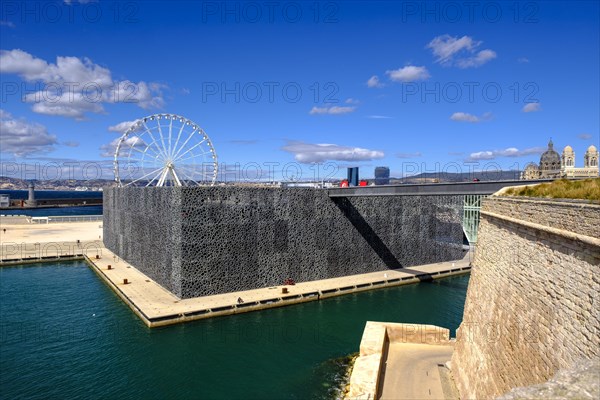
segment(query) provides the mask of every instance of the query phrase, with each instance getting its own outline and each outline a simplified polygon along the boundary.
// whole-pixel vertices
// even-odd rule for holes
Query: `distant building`
[[[5,208],[9,207],[10,205],[10,196],[8,195],[7,195],[4,194],[0,195],[0,207]]]
[[[374,174],[375,178],[375,185],[385,185],[389,184],[390,180],[390,169],[387,167],[376,167],[375,170]]]
[[[584,168],[575,167],[575,154],[571,146],[567,145],[563,150],[561,157],[554,149],[552,140],[548,144],[548,149],[541,155],[539,167],[536,163],[529,163],[525,168],[521,175],[522,180],[553,178],[577,178],[598,177],[599,173],[599,163],[598,165],[599,155],[598,151],[594,145],[589,146],[584,156]]]
[[[526,166],[524,170],[522,171],[521,176],[521,180],[528,180],[539,179],[540,177],[540,173],[538,165],[535,163],[531,162],[526,165]]]
[[[348,182],[350,186],[358,186],[359,182],[359,168],[357,167],[350,167],[348,168],[347,169],[347,176]]]
[[[38,204],[35,198],[35,188],[33,182],[30,182],[28,188],[28,198],[25,202],[25,205],[29,207],[34,207]]]
[[[298,187],[319,188],[332,188],[337,186],[334,183],[330,182],[326,182],[318,181],[320,182],[304,181],[298,182],[283,182],[275,186],[283,187],[287,188],[288,187]],[[272,186],[274,185],[269,185]]]

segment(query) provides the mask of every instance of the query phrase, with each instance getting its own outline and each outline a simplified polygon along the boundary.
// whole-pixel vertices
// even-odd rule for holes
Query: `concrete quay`
[[[467,273],[471,270],[467,260],[452,262],[432,264],[400,270],[362,274],[316,281],[296,283],[296,285],[278,286],[186,299],[180,299],[142,273],[133,266],[122,260],[103,247],[101,259],[86,257],[91,266],[106,283],[114,289],[117,293],[149,327],[168,325],[200,319],[246,312],[318,300],[341,295],[380,288],[403,285],[455,275]],[[284,287],[288,293],[283,293]]]
[[[102,223],[97,221],[73,222],[46,224],[34,224],[26,223],[14,217],[0,217],[0,265],[7,265],[42,262],[63,259],[83,259],[84,254],[94,258],[96,254],[100,254],[103,247],[102,238]]]
[[[108,250],[97,240],[99,228],[98,222],[75,222],[63,224],[3,226],[8,232],[0,238],[0,246],[2,253],[1,266],[18,264],[28,260],[37,262],[51,260],[36,258],[36,245],[58,244],[65,252],[57,255],[84,258],[94,270],[149,327],[161,326],[201,319],[240,313],[318,300],[341,295],[375,289],[403,285],[468,273],[471,268],[467,257],[457,261],[431,264],[396,270],[383,271],[315,281],[297,283],[296,285],[278,286],[186,299],[180,299],[131,265]],[[14,245],[26,250],[23,254],[32,256],[19,259],[14,256]],[[87,251],[80,251],[83,245],[88,245]],[[5,256],[12,254],[12,259]]]
[[[360,354],[354,365],[345,399],[350,400],[393,399],[436,399],[457,400],[459,396],[449,370],[446,366],[453,354],[455,341],[450,339],[448,329],[430,325],[367,321],[360,345]]]

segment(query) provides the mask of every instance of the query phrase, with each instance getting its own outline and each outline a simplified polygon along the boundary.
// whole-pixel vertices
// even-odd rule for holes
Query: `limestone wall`
[[[494,197],[484,200],[475,255],[464,312],[463,322],[457,332],[457,342],[452,360],[453,373],[462,399],[490,399],[507,392],[513,388],[547,382],[560,368],[568,368],[579,358],[595,358],[600,356],[600,315],[599,311],[600,291],[600,237],[598,229],[600,206],[581,202],[557,201],[538,201],[527,199]]]
[[[506,197],[494,196],[487,199],[487,206],[489,211],[511,217],[517,218],[522,220],[560,229],[587,236],[600,238],[599,207],[589,203],[588,201],[574,200],[564,200],[558,201],[522,198],[518,197]]]
[[[576,361],[570,368],[564,369],[560,369],[554,377],[547,382],[537,385],[516,388],[498,398],[497,400],[523,400],[530,399],[534,400],[545,399],[566,399],[589,400],[596,400],[600,398],[600,362],[597,360],[582,359]]]
[[[302,188],[199,187],[153,188],[111,188],[104,191],[104,239],[106,247],[180,297],[185,298],[280,285],[287,277],[302,282],[458,259],[462,257],[462,196],[391,196],[356,198],[329,198],[327,191]]]

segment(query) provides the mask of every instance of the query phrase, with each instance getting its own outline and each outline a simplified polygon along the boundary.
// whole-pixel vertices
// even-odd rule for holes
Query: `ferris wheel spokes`
[[[117,146],[114,157],[115,179],[120,186],[137,186],[141,185],[150,186],[175,186],[208,184],[213,186],[216,181],[218,166],[216,153],[206,132],[192,122],[180,116],[169,114],[157,114],[136,121],[119,140]]]

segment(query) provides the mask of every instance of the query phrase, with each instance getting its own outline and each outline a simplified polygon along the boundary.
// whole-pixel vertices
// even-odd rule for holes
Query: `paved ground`
[[[103,246],[102,241],[102,222],[98,221],[90,222],[73,222],[42,224],[7,224],[4,219],[0,217],[0,259],[51,257],[55,257],[59,255],[84,254],[95,256]]]
[[[441,366],[450,360],[453,352],[453,346],[404,343],[392,343],[389,347],[386,363],[381,375],[382,385],[380,399],[392,399],[396,400],[407,399],[458,399],[448,382],[449,375],[440,373]]]
[[[22,243],[49,242],[64,242],[89,241],[101,239],[102,233],[102,221],[70,222],[43,224],[7,224],[2,222],[2,218],[0,218],[0,242],[4,244],[9,242]]]

